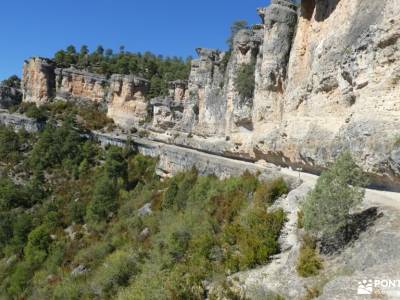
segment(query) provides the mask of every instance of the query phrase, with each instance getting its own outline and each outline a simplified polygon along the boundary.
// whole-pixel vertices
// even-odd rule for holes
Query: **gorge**
[[[101,49],[90,54],[88,49],[60,51],[53,58],[33,57],[25,60],[21,80],[14,76],[0,84],[0,299],[199,299],[215,300],[248,299],[297,300],[399,299],[400,287],[379,286],[379,280],[399,280],[400,273],[400,0],[271,0],[269,6],[256,9],[261,22],[250,26],[238,22],[227,51],[197,47],[197,59],[187,60],[124,52],[107,54]]]
[[[289,0],[274,0],[269,7],[257,9],[262,22],[239,32],[234,38],[232,50],[228,53],[213,49],[197,48],[199,58],[193,60],[189,80],[171,82],[169,96],[148,100],[145,95],[149,88],[149,82],[135,75],[114,75],[109,78],[72,68],[60,69],[49,59],[33,58],[25,62],[22,83],[23,101],[41,104],[57,99],[95,102],[102,105],[116,124],[128,131],[134,128],[147,130],[153,138],[163,135],[179,136],[177,143],[202,150],[212,147],[214,152],[255,161],[262,160],[286,167],[301,168],[306,171],[318,174],[344,150],[350,150],[364,170],[370,175],[375,186],[397,190],[400,173],[400,150],[398,146],[399,106],[397,99],[399,94],[399,37],[398,6],[395,1],[349,0],[303,1],[297,6]],[[234,81],[243,66],[253,66],[254,88],[250,95],[241,95]]]

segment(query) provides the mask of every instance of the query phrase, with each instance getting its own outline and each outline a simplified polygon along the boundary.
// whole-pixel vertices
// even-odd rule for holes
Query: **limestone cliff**
[[[33,102],[39,105],[55,100],[72,101],[78,103],[93,102],[108,111],[108,116],[114,119],[115,123],[123,127],[137,126],[145,121],[148,115],[148,103],[144,97],[149,87],[149,81],[136,76],[129,76],[115,74],[109,79],[105,76],[88,72],[74,68],[55,68],[55,63],[48,59],[36,58],[32,58],[25,63],[22,81],[22,87],[24,94],[23,101],[28,102]],[[178,98],[180,92],[176,91]]]
[[[144,96],[149,87],[149,82],[142,78],[135,76],[112,75],[110,83],[109,101],[108,110],[108,116],[113,119],[114,119],[115,123],[125,127],[137,126],[145,122],[148,115],[148,103]]]
[[[36,57],[29,60],[24,63],[23,70],[22,91],[23,89],[23,102],[33,102],[38,104],[42,104],[47,102],[54,97],[55,91],[55,75],[54,71],[55,67],[54,63],[50,59]]]
[[[218,51],[199,51],[200,59],[193,62],[188,99],[192,107],[198,107],[198,114],[194,116],[192,108],[188,110],[192,126],[189,131],[215,137],[225,135],[232,142],[223,150],[238,156],[265,160],[286,166],[299,167],[311,172],[321,172],[341,151],[350,150],[367,172],[372,175],[372,181],[378,185],[395,188],[400,179],[400,150],[397,141],[399,122],[399,39],[399,4],[393,1],[351,0],[329,0],[321,1],[303,0],[298,8],[291,1],[275,0],[269,7],[258,9],[263,24],[238,33],[224,77],[224,87],[220,90],[221,78],[218,62],[220,58]],[[235,80],[239,65],[255,63],[255,87],[253,99],[241,99],[235,89]]]
[[[108,80],[105,76],[89,73],[72,68],[64,69],[57,68],[55,71],[56,77],[56,97],[64,100],[83,101],[93,101],[98,103],[105,102],[107,97]]]
[[[265,121],[258,122],[248,149],[253,148],[255,157],[286,164],[300,165],[313,172],[325,166],[341,151],[350,150],[367,171],[378,176],[374,181],[399,181],[399,165],[398,148],[395,143],[399,121],[399,87],[397,83],[400,64],[398,51],[400,32],[398,13],[400,6],[393,1],[351,0],[308,1],[301,2],[299,19],[287,66],[287,74],[283,79],[281,95],[266,95],[258,100],[277,104],[270,111],[256,110]],[[255,76],[262,79],[267,77],[268,73],[261,72]],[[269,59],[264,50],[264,60]],[[272,40],[264,39],[264,45]],[[272,29],[266,28],[266,32]]]

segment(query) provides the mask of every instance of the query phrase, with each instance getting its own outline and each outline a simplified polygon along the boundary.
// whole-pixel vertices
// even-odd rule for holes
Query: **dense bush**
[[[106,220],[110,214],[116,211],[117,207],[117,190],[115,182],[110,178],[106,176],[103,176],[97,179],[93,192],[92,200],[89,205],[87,209],[87,220],[90,222],[100,222]]]
[[[304,207],[304,227],[309,232],[327,237],[332,236],[341,228],[346,225],[349,219],[351,209],[360,204],[364,196],[365,191],[362,187],[366,185],[366,179],[361,168],[357,166],[349,152],[346,152],[339,156],[335,163],[326,171],[320,176],[314,189],[307,197]]]
[[[255,63],[253,62],[249,64],[247,64],[241,65],[238,70],[235,78],[234,83],[235,87],[239,94],[243,99],[249,99],[253,98],[253,96],[255,88]]]

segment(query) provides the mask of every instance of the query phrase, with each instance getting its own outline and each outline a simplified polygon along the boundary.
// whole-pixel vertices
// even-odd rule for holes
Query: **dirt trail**
[[[366,203],[372,206],[381,206],[386,207],[393,208],[400,211],[400,193],[393,192],[387,191],[382,191],[370,189],[366,189],[365,200]],[[305,182],[310,184],[315,185],[317,180],[318,180],[318,176],[307,173],[296,171],[286,168],[282,168],[281,171],[284,175],[295,176],[299,178]]]

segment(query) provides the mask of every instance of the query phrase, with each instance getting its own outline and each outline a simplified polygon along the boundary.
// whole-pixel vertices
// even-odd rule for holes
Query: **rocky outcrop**
[[[44,124],[33,119],[20,114],[11,114],[6,110],[1,110],[0,108],[0,124],[5,126],[9,126],[15,128],[16,130],[20,130],[22,129],[27,131],[28,132],[37,132],[44,128]]]
[[[114,120],[115,123],[123,127],[139,126],[145,122],[148,116],[148,102],[145,97],[145,95],[149,87],[149,82],[142,78],[131,75],[112,75],[110,82],[110,88],[108,104],[108,111],[107,115]]]
[[[151,129],[158,131],[164,131],[172,129],[179,129],[179,125],[183,118],[183,114],[188,96],[188,82],[183,80],[177,80],[169,83],[169,95],[166,97],[161,96],[150,100],[150,108],[152,112],[152,120]]]
[[[224,92],[226,99],[226,112],[225,116],[226,124],[225,131],[228,136],[233,132],[237,132],[241,129],[253,130],[252,116],[253,106],[253,95],[243,95],[241,91],[239,91],[236,85],[236,81],[241,71],[242,73],[245,67],[252,72],[246,76],[254,77],[255,68],[254,67],[256,63],[262,41],[263,27],[261,26],[254,26],[253,29],[244,29],[238,32],[233,41],[233,49],[231,50],[230,57],[227,67],[224,86]],[[255,79],[248,79],[253,81]]]
[[[76,69],[71,67],[72,68],[64,69],[58,68],[55,70],[56,78],[56,97],[63,100],[81,102],[87,102],[106,103],[107,101],[108,87],[109,83],[106,77],[102,75],[99,75]]]
[[[194,131],[199,134],[204,135],[222,135],[224,132],[224,122],[226,107],[226,101],[223,92],[223,84],[224,76],[221,63],[225,54],[213,49],[199,48],[195,50],[197,51],[199,58],[192,61],[192,66],[189,78],[188,91],[188,95],[185,101],[185,109],[182,126],[183,130],[190,131]]]
[[[155,130],[161,129],[162,130],[166,130],[174,128],[178,123],[182,120],[184,107],[183,103],[179,99],[167,98],[160,97],[151,100],[151,105],[153,109],[153,116],[152,128]]]
[[[84,70],[79,70],[73,67],[69,68],[55,68],[55,63],[49,59],[33,58],[25,62],[22,83],[22,88],[24,96],[22,101],[29,102],[33,102],[39,105],[49,102],[55,99],[80,103],[90,102],[95,103],[102,109],[106,110],[109,117],[114,119],[115,123],[123,127],[128,128],[142,124],[148,119],[148,102],[145,97],[149,87],[149,82],[142,78],[131,75],[112,75],[110,79],[105,76],[88,72]],[[176,96],[181,102],[184,92],[184,82],[180,83],[176,81]]]
[[[55,66],[54,62],[50,60],[45,58],[35,57],[25,62],[23,68],[22,84],[23,96],[23,102],[31,102],[35,103],[39,105],[43,104],[51,100],[55,95],[55,74],[54,72]]]
[[[263,42],[256,63],[254,100],[253,121],[257,129],[259,123],[279,122],[280,114],[282,109],[287,75],[287,66],[297,23],[297,14],[296,5],[291,1],[281,0],[271,1],[271,5],[267,8],[258,10],[263,22]]]
[[[187,94],[188,82],[184,80],[176,80],[169,83],[169,97],[173,99],[177,102],[183,102],[186,97],[187,99]]]

